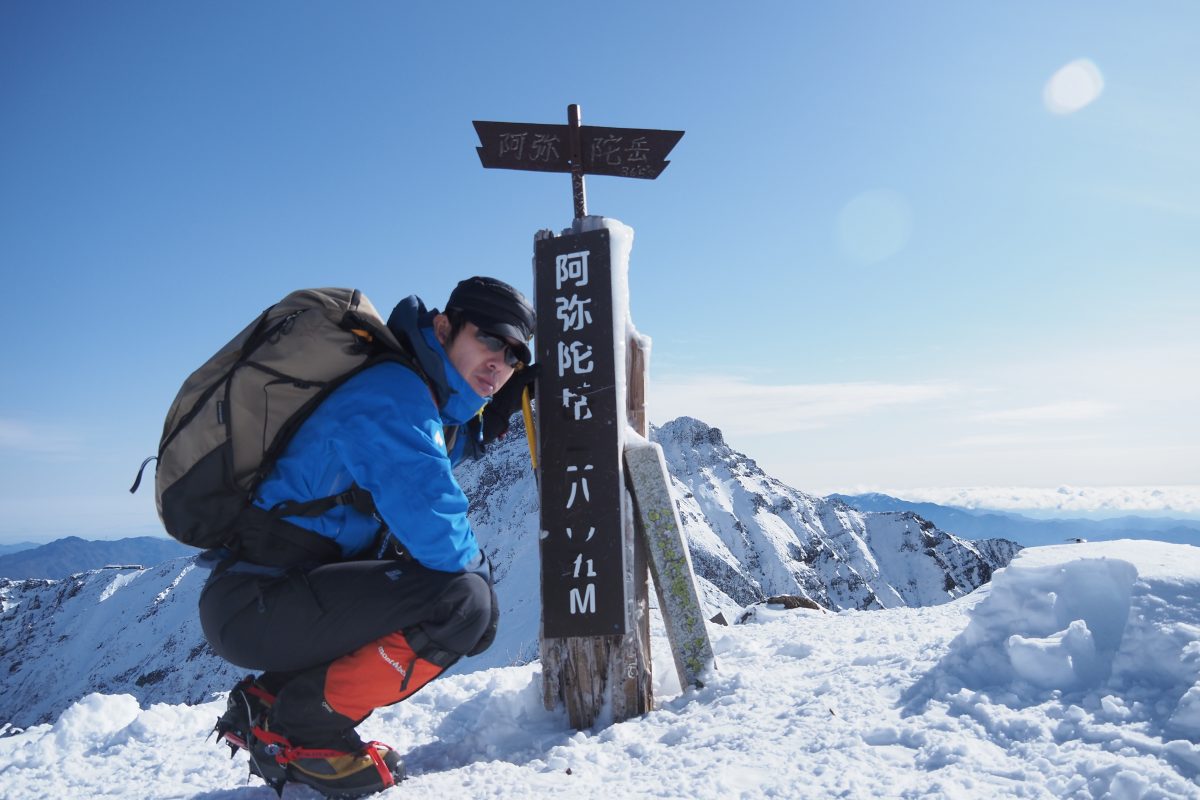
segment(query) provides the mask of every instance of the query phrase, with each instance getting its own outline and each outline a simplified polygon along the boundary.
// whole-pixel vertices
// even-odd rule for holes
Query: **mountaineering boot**
[[[259,777],[281,797],[284,785],[287,779],[286,765],[280,762],[281,747],[276,743],[268,744],[266,740],[278,741],[283,738],[270,734],[264,713],[261,723],[252,727],[246,741],[246,748],[249,754],[249,773]]]
[[[333,753],[327,756],[306,758],[298,757],[289,764],[287,777],[291,780],[308,785],[330,797],[352,798],[379,792],[405,779],[404,765],[398,754],[386,744],[373,741],[353,752]]]
[[[352,729],[325,747],[295,746],[284,736],[266,727],[254,727],[251,736],[251,772],[260,776],[280,794],[285,780],[303,783],[332,798],[355,798],[381,791],[406,778],[404,767],[398,754],[391,747],[379,742],[364,743]]]
[[[275,701],[275,696],[266,690],[254,675],[247,675],[230,691],[227,702],[227,708],[223,715],[219,717],[213,729],[219,740],[224,740],[230,748],[232,757],[240,749],[249,749],[248,740],[253,727],[260,725],[270,707]]]

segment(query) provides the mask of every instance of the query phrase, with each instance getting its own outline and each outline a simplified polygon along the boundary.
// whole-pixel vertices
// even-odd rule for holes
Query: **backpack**
[[[168,534],[183,543],[202,548],[229,547],[236,552],[246,550],[235,531],[239,518],[250,512],[276,517],[320,514],[342,502],[370,512],[375,509],[368,493],[356,486],[337,496],[288,505],[266,513],[251,504],[258,485],[267,476],[296,430],[331,392],[355,374],[384,360],[398,361],[424,377],[407,346],[389,329],[366,296],[354,289],[328,288],[295,291],[270,307],[187,378],[169,410],[158,450],[155,484],[157,512]],[[309,549],[333,543],[303,528],[279,521],[291,531],[283,539],[309,538]],[[248,549],[259,552],[274,550],[263,541]],[[142,476],[141,469],[131,491],[136,491]],[[252,531],[262,526],[257,524],[242,526]]]

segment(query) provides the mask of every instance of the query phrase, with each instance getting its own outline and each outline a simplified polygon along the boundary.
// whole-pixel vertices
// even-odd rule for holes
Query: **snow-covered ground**
[[[542,709],[537,664],[480,671],[435,682],[404,704],[379,711],[362,726],[365,735],[387,741],[405,753],[411,778],[382,797],[760,798],[859,797],[1200,798],[1200,547],[1124,541],[1028,549],[980,591],[941,606],[832,613],[758,606],[746,625],[710,627],[720,666],[703,688],[681,692],[671,679],[665,640],[655,640],[659,708],[643,717],[594,732],[570,732],[562,716]],[[0,738],[0,798],[274,798],[273,791],[247,778],[244,755],[231,760],[205,736],[224,705],[221,699],[197,706],[158,704],[142,710],[130,696],[90,695],[67,709],[57,721]],[[318,796],[292,784],[283,795],[293,800]]]

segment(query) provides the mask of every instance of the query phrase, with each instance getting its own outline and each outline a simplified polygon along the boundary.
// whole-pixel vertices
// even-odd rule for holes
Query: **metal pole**
[[[580,127],[581,123],[581,115],[580,106],[572,103],[568,108],[568,130],[571,166],[575,219],[581,219],[587,215]]]

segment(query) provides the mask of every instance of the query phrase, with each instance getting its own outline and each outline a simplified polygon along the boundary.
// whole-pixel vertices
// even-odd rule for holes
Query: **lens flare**
[[[861,264],[873,264],[886,260],[901,251],[909,241],[913,226],[913,216],[911,208],[905,197],[899,193],[888,189],[876,189],[861,193],[849,201],[841,211],[837,223],[837,236],[841,250],[851,261]]]
[[[1103,77],[1099,69],[1090,59],[1079,59],[1069,63],[1058,70],[1044,86],[1043,97],[1047,109],[1053,113],[1063,115],[1070,114],[1080,110],[1096,100],[1102,92],[1104,87]]]

